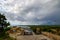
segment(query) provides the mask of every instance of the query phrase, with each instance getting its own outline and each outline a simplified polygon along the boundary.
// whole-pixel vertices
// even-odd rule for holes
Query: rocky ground
[[[16,36],[15,34],[13,35],[14,34],[10,34],[10,37],[12,37],[16,39],[17,40],[52,40],[52,39],[45,36],[41,34],[39,35],[34,35],[36,34],[32,35],[20,35]]]
[[[17,40],[53,40],[43,35],[29,35],[31,36],[26,35],[24,36],[19,36],[18,35]]]

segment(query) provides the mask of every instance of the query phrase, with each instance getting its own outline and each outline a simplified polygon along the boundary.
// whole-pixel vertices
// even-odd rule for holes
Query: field
[[[60,25],[24,25],[24,28],[26,26],[31,27],[29,28],[33,31],[33,35],[21,35],[9,34],[10,35],[5,34],[5,39],[4,36],[2,37],[0,37],[0,40],[45,40],[43,39],[48,40],[60,40]],[[10,28],[7,28],[6,31],[10,30]],[[35,32],[38,31],[40,33]],[[37,29],[39,30],[36,30]],[[17,32],[17,34],[18,34],[18,33]]]
[[[15,38],[18,40],[28,40],[26,39],[31,40],[41,40],[42,37],[42,40],[44,39],[51,40],[60,40],[60,25],[24,25],[24,28],[26,26],[30,27],[30,28],[33,32],[35,34],[31,35],[24,35],[26,36],[22,35],[18,36],[14,35],[12,36]],[[40,29],[39,33],[40,31],[40,34],[38,34],[37,35],[36,30],[38,27]],[[13,35],[11,35],[9,35],[11,36]]]

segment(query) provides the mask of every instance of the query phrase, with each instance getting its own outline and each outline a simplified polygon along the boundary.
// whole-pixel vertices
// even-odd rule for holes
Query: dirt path
[[[41,34],[42,35],[35,35],[33,32],[33,35],[22,35],[10,34],[10,37],[16,38],[18,40],[53,40],[49,38]]]
[[[26,35],[24,36],[19,36],[18,35],[17,40],[53,40],[43,35]]]

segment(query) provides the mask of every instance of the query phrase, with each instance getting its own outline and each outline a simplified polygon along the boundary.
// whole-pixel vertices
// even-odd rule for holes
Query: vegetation
[[[5,20],[7,20],[5,16],[3,16],[5,15],[0,13],[0,40],[12,40],[14,39],[10,38],[6,32],[6,31],[10,29],[11,28],[6,27],[10,25],[10,23]]]
[[[40,28],[42,32],[49,32],[55,34],[60,35],[60,25],[30,25],[28,26],[32,28],[31,29],[35,32],[36,27],[37,28]]]

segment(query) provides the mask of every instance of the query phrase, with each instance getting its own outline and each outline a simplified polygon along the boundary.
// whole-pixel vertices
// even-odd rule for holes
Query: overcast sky
[[[0,12],[5,14],[5,15],[7,19],[7,22],[8,20],[11,24],[12,25],[47,25],[45,24],[52,25],[59,25],[60,23],[60,0],[0,0]]]

